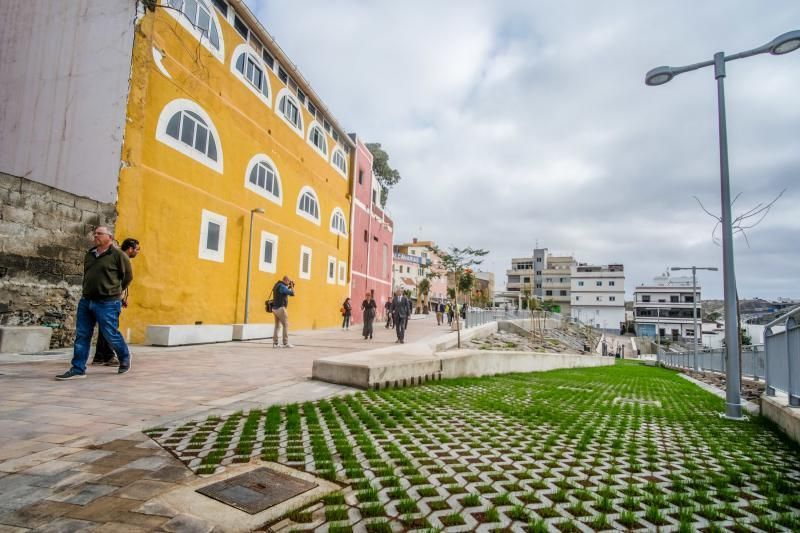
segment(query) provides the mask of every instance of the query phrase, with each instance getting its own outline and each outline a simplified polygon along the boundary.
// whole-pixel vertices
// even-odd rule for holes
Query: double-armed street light
[[[761,54],[784,55],[800,48],[800,30],[795,30],[780,35],[768,43],[753,49],[727,56],[722,52],[717,52],[711,60],[680,67],[660,66],[648,71],[645,77],[645,83],[650,86],[664,85],[677,75],[713,65],[717,84],[720,157],[722,248],[723,252],[724,303],[725,317],[725,338],[727,363],[726,370],[726,409],[725,416],[732,419],[742,419],[742,409],[740,393],[738,316],[736,302],[736,287],[733,254],[733,235],[728,160],[727,137],[724,92],[725,64],[730,61]]]
[[[264,214],[265,210],[262,208],[255,208],[250,210],[250,219],[249,236],[247,258],[246,288],[245,299],[244,325],[248,323],[249,315],[250,285],[251,285],[251,265],[252,253],[253,221],[254,214]]]
[[[698,340],[700,336],[702,328],[698,329],[698,317],[697,302],[698,298],[696,280],[696,271],[699,270],[718,271],[718,267],[701,267],[694,266],[690,267],[671,267],[671,271],[692,270],[693,304],[693,364],[694,370],[699,371],[698,344]]]

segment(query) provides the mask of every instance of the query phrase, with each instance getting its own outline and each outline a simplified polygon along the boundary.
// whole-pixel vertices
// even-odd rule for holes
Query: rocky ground
[[[551,353],[574,352],[575,350],[558,339],[545,336],[544,343],[538,338],[535,339],[508,332],[497,332],[488,337],[470,340],[472,346],[482,350],[530,351]]]
[[[757,403],[759,398],[763,395],[765,389],[765,385],[763,381],[756,381],[748,379],[741,379],[741,394],[743,398],[749,401]],[[682,372],[698,380],[715,386],[724,390],[726,385],[726,378],[724,374],[708,372],[698,372],[691,370],[682,370]]]

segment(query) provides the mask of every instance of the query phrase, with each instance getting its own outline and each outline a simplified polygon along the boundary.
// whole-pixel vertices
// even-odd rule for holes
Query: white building
[[[684,338],[693,339],[695,334],[693,308],[695,300],[697,301],[697,322],[701,325],[701,286],[696,286],[697,292],[693,294],[692,277],[676,277],[662,276],[654,279],[653,284],[637,286],[634,292],[634,305],[636,330],[638,336],[661,337],[673,340],[680,340]],[[702,331],[699,331],[700,340],[702,344]]]
[[[605,329],[619,330],[621,324],[625,322],[625,305],[624,268],[622,264],[610,264],[608,265],[579,265],[571,267],[570,292],[571,316],[586,324]]]

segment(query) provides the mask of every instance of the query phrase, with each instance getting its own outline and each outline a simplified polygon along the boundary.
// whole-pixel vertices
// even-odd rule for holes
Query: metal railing
[[[675,368],[696,369],[703,371],[708,371],[722,373],[726,373],[726,353],[724,348],[700,351],[696,365],[692,351],[674,351],[659,349],[658,360],[667,366]],[[741,368],[742,376],[757,380],[766,378],[766,353],[764,345],[742,346]]]
[[[461,319],[463,328],[469,328],[479,326],[493,321],[504,320],[510,320],[531,319],[531,311],[511,309],[507,310],[499,309],[489,309],[469,308],[466,313],[466,317]],[[563,318],[561,314],[557,313],[547,312],[546,317],[552,320],[559,320]]]
[[[773,396],[780,390],[788,395],[788,405],[794,407],[800,407],[800,307],[797,307],[787,313],[765,325],[764,336],[766,351],[766,395]],[[783,326],[783,331],[772,331],[777,326]]]

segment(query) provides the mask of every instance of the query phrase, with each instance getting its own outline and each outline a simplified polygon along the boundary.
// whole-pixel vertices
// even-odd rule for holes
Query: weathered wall
[[[78,196],[26,179],[0,173],[0,325],[46,325],[54,328],[51,344],[55,348],[73,343],[75,312],[81,289],[83,255],[91,245],[89,235],[95,225],[102,224],[114,225],[115,206]]]
[[[26,177],[69,192],[104,202],[116,201],[123,130],[124,126],[137,2],[133,0],[3,0],[0,21],[0,172]]]

